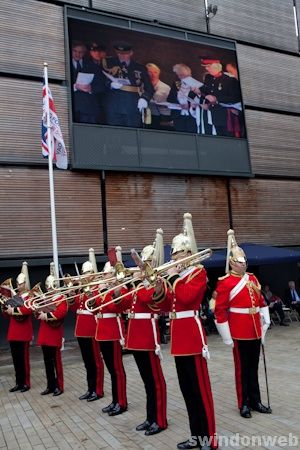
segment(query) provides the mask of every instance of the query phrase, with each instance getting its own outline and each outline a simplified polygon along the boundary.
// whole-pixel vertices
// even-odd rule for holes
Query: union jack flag
[[[56,163],[56,167],[60,169],[67,169],[68,165],[68,157],[60,126],[59,121],[51,92],[48,86],[49,109],[48,106],[46,91],[46,86],[44,80],[43,87],[43,113],[42,118],[41,131],[42,153],[43,157],[48,158],[49,154],[49,151],[47,139],[48,135],[47,120],[48,113],[50,118],[50,131],[51,147],[53,151],[53,161]]]

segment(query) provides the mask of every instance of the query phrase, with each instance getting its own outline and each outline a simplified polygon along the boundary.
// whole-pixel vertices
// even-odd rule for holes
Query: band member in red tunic
[[[16,385],[9,390],[9,392],[16,392],[14,391],[27,392],[30,388],[30,370],[29,345],[33,338],[32,309],[21,304],[30,297],[28,291],[30,288],[27,264],[25,261],[22,266],[22,270],[17,279],[18,296],[20,301],[20,306],[10,306],[4,307],[4,314],[10,317],[7,339],[10,344],[11,351],[15,372]]]
[[[205,268],[201,265],[192,265],[185,267],[179,265],[168,270],[169,275],[167,279],[170,289],[167,295],[171,299],[170,316],[171,350],[171,354],[175,356],[175,361],[180,388],[183,395],[188,413],[191,437],[187,440],[176,445],[180,449],[189,449],[202,447],[205,438],[207,447],[213,449],[217,448],[214,407],[206,359],[210,358],[205,336],[198,312],[207,287],[207,278]],[[184,233],[175,236],[172,242],[172,259],[176,261],[197,251],[191,219],[192,215],[187,212],[184,216]]]
[[[136,431],[145,431],[145,435],[153,435],[158,433],[167,428],[166,407],[166,385],[161,366],[160,336],[158,325],[158,321],[159,305],[154,305],[154,298],[159,301],[159,292],[145,282],[144,287],[141,279],[136,278],[135,283],[135,289],[139,287],[138,291],[132,293],[128,317],[128,324],[126,340],[126,348],[132,352],[145,386],[147,400],[146,411],[147,415],[145,421],[136,427]],[[144,248],[141,255],[143,261],[147,261],[157,265],[163,262],[163,256],[162,229],[157,230],[155,244]]]
[[[51,300],[54,304],[48,307],[37,307],[36,312],[37,319],[40,320],[40,325],[37,340],[37,345],[41,346],[43,353],[45,367],[47,380],[47,386],[45,390],[41,392],[41,395],[47,395],[51,393],[55,396],[58,396],[62,394],[64,390],[63,368],[62,364],[61,351],[63,340],[64,329],[63,331],[63,322],[68,310],[68,305],[65,297],[60,294],[54,294]],[[53,275],[49,275],[46,279],[45,286],[48,291],[52,290],[56,284],[56,280]]]
[[[233,230],[228,230],[228,246],[226,270],[227,274],[219,279],[215,292],[215,315],[217,328],[225,344],[232,346],[235,366],[235,374],[237,398],[241,416],[245,418],[251,418],[250,408],[261,413],[271,413],[271,409],[261,404],[261,399],[258,378],[258,369],[261,343],[270,323],[269,311],[261,292],[261,287],[256,277],[252,274],[246,272],[247,266],[246,256],[242,249],[237,246]]]
[[[100,287],[103,293],[96,299],[95,306],[102,306],[96,315],[97,323],[95,338],[99,343],[100,349],[105,363],[111,377],[112,393],[112,402],[101,410],[107,414],[113,416],[121,414],[127,410],[126,377],[122,359],[122,348],[125,342],[124,337],[125,333],[123,320],[122,318],[123,306],[122,302],[115,302],[105,307],[105,303],[110,302],[113,298],[121,293],[121,291],[116,292],[112,291],[106,293],[110,285],[101,284]],[[103,276],[103,280],[114,277],[114,269],[108,261],[104,267]]]
[[[75,335],[79,345],[87,376],[87,392],[79,397],[80,400],[86,400],[89,402],[97,400],[103,397],[104,371],[104,366],[101,354],[100,355],[99,344],[95,341],[96,325],[96,319],[93,313],[88,310],[85,305],[86,301],[97,293],[96,287],[89,289],[88,285],[83,291],[68,301],[71,310],[76,313]],[[90,259],[82,264],[82,274],[84,275],[83,284],[89,284],[94,278],[92,274],[96,272],[95,268]],[[90,255],[92,250],[90,249]]]

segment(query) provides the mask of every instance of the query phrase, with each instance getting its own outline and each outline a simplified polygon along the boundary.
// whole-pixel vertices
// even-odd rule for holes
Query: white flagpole
[[[48,80],[48,65],[45,61],[44,66],[44,76],[46,92],[46,102],[47,124],[47,143],[49,155],[48,156],[48,164],[50,195],[51,219],[52,238],[53,258],[54,263],[57,277],[59,277],[59,269],[58,259],[57,240],[56,225],[55,202],[54,188],[53,165],[53,157],[54,149],[52,145],[53,141],[51,138],[51,133],[50,110],[49,103]]]

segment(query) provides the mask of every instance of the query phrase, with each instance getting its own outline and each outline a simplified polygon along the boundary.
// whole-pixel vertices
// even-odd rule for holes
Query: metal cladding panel
[[[247,42],[258,44],[265,46],[286,50],[292,52],[298,52],[298,43],[295,30],[293,10],[293,0],[250,0],[214,0],[213,4],[217,5],[218,9],[216,15],[210,21],[210,30],[212,34],[224,36]]]
[[[55,1],[59,2],[63,4],[66,4],[82,6],[89,7],[90,0],[57,0]]]
[[[231,191],[233,222],[233,226],[235,230],[238,243],[245,242],[249,242],[259,244],[282,245],[290,245],[294,246],[300,244],[300,198],[299,194],[300,188],[300,181],[295,181],[264,179],[256,179],[240,180],[236,179],[231,181]]]
[[[152,243],[155,237],[156,229],[161,227],[164,231],[164,244],[171,244],[173,236],[182,232],[184,212],[190,212],[193,216],[193,224],[197,243],[199,248],[211,246],[223,246],[226,239],[226,232],[229,226],[226,181],[220,178],[190,177],[167,175],[169,176],[146,174],[141,175],[108,173],[106,179],[107,217],[108,237],[109,246],[121,245],[126,252],[132,248],[140,249],[147,245]]]
[[[252,165],[252,169],[255,174],[289,176],[299,177],[300,173],[300,159],[299,155],[300,149],[300,117],[287,115],[270,113],[251,110],[246,110],[246,117],[251,159]]]
[[[1,127],[0,154],[0,161],[8,163],[36,163],[45,164],[41,154],[41,130],[42,108],[42,83],[24,80],[0,77],[0,96],[1,100],[0,105]],[[50,86],[60,123],[65,143],[67,148],[69,144],[67,94],[67,88],[50,84]]]
[[[148,0],[120,2],[116,0],[112,0],[108,2],[104,0],[92,0],[92,4],[93,8],[108,12],[126,15],[131,17],[155,21],[164,24],[174,25],[183,28],[206,32],[205,9],[204,0],[187,0],[183,2],[180,0],[173,0],[171,3],[166,0]]]
[[[241,86],[243,94],[243,99],[245,104],[262,108],[268,108],[276,110],[294,112],[300,113],[300,58],[296,56],[260,49],[238,44],[237,51],[241,81]]]
[[[64,33],[63,18],[63,7],[47,3],[28,0],[20,2],[19,0],[2,0],[0,4],[0,15],[1,19],[0,36],[1,47],[0,48],[0,62],[1,72],[33,76],[43,76],[43,63],[47,62],[49,66],[49,79],[65,79]]]
[[[0,251],[0,257],[24,257],[52,255],[52,245],[48,171],[44,169],[32,169],[11,167],[0,167],[0,201],[2,212],[0,227],[1,244]],[[98,176],[91,173],[77,173],[55,170],[54,175],[58,248],[59,256],[87,254],[90,247],[94,248],[96,252],[103,252],[102,218],[100,184]]]

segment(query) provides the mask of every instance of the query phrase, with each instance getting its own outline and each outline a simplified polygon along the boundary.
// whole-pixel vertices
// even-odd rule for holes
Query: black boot
[[[89,396],[87,398],[87,402],[91,402],[99,399],[101,397],[99,396],[98,396],[96,392],[91,392]]]
[[[103,408],[102,407],[102,412],[104,413],[108,413],[115,407],[115,403],[112,402],[111,404]]]
[[[88,399],[88,398],[90,395],[91,394],[89,390],[87,392],[79,397],[79,400],[84,400]]]
[[[121,407],[118,403],[116,404],[115,404],[114,408],[109,411],[108,414],[110,416],[114,416],[119,415],[126,411],[128,409]]]
[[[18,391],[22,389],[22,386],[16,385],[10,389],[9,388],[9,392],[14,392]]]
[[[47,388],[39,394],[43,395],[47,395],[54,392],[54,389],[51,389],[47,387]]]
[[[240,409],[240,415],[244,418],[250,418],[252,417],[250,409],[247,405],[243,405]]]
[[[144,431],[149,429],[151,424],[150,423],[148,420],[146,420],[135,428],[137,429],[135,430],[140,431]]]
[[[31,388],[27,385],[23,385],[20,390],[21,393],[23,393],[29,390]]]
[[[161,428],[156,422],[152,423],[148,429],[147,428],[144,434],[147,436],[154,435],[159,433],[165,429],[163,428]]]
[[[259,402],[255,405],[251,405],[251,409],[260,413],[269,414],[273,413],[271,408],[264,405],[260,402]]]
[[[200,446],[199,439],[195,436],[191,436],[189,439],[183,442],[177,444],[177,448],[180,449],[189,449],[200,448]]]

